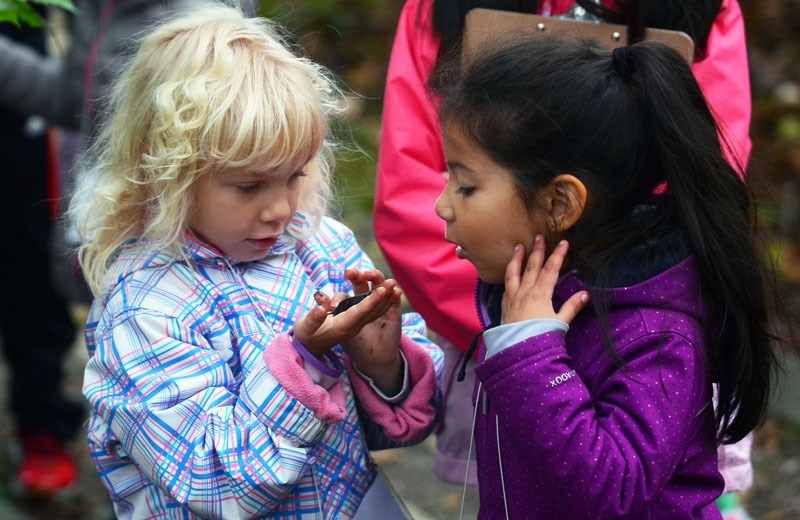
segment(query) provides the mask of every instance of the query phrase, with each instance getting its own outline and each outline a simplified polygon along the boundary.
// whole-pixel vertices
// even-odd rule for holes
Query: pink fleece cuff
[[[344,420],[347,414],[345,408],[345,400],[342,381],[339,380],[327,390],[321,386],[315,384],[304,368],[303,359],[292,344],[292,339],[288,333],[278,335],[275,339],[265,350],[263,357],[270,372],[290,395],[312,411],[318,419],[331,423]]]
[[[430,355],[410,338],[404,335],[401,338],[400,347],[406,359],[412,388],[406,399],[397,405],[392,405],[379,396],[357,373],[352,361],[348,359],[347,363],[351,374],[351,384],[357,395],[364,411],[381,427],[388,438],[400,442],[406,442],[414,439],[429,428],[435,417],[435,409],[432,403],[437,392],[437,384],[434,366]]]

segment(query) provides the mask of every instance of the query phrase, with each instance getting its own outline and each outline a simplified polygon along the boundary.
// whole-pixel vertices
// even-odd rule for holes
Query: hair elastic
[[[628,58],[627,46],[621,46],[612,50],[612,59],[615,68],[620,75],[627,79],[634,73],[633,67]]]
[[[294,331],[292,328],[289,332],[294,347],[304,360],[324,375],[334,378],[339,378],[344,371],[344,366],[335,354],[330,351],[326,352],[323,356],[329,362],[331,366],[325,363],[312,354],[302,343],[293,336]]]

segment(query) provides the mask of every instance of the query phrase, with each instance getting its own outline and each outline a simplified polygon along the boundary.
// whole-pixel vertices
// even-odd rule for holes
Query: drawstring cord
[[[474,409],[471,428],[471,432],[467,458],[465,474],[463,487],[459,520],[463,520],[464,508],[469,476],[469,471],[474,440],[474,433],[478,408],[476,404]],[[478,400],[480,397],[482,383],[479,381],[477,390]]]
[[[316,495],[319,499],[320,508],[320,512],[322,516],[322,520],[326,520],[327,518],[324,501],[317,484],[317,481],[313,466],[309,467],[314,488]]]
[[[476,334],[473,338],[468,349],[467,350],[464,357],[457,376],[457,381],[462,382],[465,378],[467,365],[470,359],[471,359],[477,348],[479,340],[484,332],[482,331]]]
[[[509,520],[509,515],[507,501],[507,497],[505,488],[503,467],[502,463],[502,459],[500,447],[499,430],[499,416],[495,415],[497,447],[501,486],[502,490],[505,513],[506,520]]]
[[[470,441],[468,450],[460,510],[459,516],[459,520],[463,520],[464,508],[469,476],[469,470],[474,442],[474,434],[478,410],[477,402],[474,408],[471,429]],[[496,439],[501,488],[502,490],[505,515],[506,520],[510,519],[508,508],[507,497],[505,486],[504,473],[500,445],[499,420],[499,416],[495,414]],[[482,388],[482,382],[479,381],[477,392],[477,401],[480,401],[486,397],[481,394]]]

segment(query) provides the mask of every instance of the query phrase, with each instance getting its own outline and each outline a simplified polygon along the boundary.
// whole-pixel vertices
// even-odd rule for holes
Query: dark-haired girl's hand
[[[394,279],[388,279],[377,269],[365,271],[347,270],[345,274],[353,285],[355,294],[361,294],[371,291],[370,295],[346,311],[334,315],[333,311],[343,299],[349,297],[345,292],[330,296],[320,293],[314,295],[318,306],[295,324],[294,335],[311,353],[319,357],[339,343],[357,367],[374,381],[376,385],[390,395],[398,384],[402,385],[402,362],[399,352],[401,329],[401,300],[402,292]]]
[[[401,320],[401,301],[402,291],[394,284],[390,302],[385,312],[363,327],[360,333],[342,342],[342,347],[358,369],[373,380],[378,387],[387,395],[395,395],[402,388],[402,360],[400,356]],[[386,280],[382,272],[376,269],[361,272],[348,269],[345,274],[352,284],[356,292],[364,291],[377,285],[382,286],[389,282],[397,283],[393,280]],[[347,312],[358,310],[357,306]]]
[[[569,245],[565,240],[558,243],[548,259],[546,257],[546,245],[543,235],[536,235],[533,248],[525,263],[525,251],[523,245],[517,245],[506,269],[505,280],[505,291],[502,304],[502,324],[511,323],[534,319],[559,319],[569,324],[589,301],[589,294],[584,290],[573,295],[556,311],[553,306],[552,298]]]

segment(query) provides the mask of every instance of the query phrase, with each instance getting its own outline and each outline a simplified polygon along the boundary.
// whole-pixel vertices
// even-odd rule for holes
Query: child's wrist
[[[404,365],[403,359],[398,349],[395,358],[387,362],[379,362],[353,359],[353,364],[359,372],[370,378],[381,391],[388,395],[394,395],[401,389],[403,381]]]
[[[317,355],[308,350],[305,345],[294,336],[293,331],[290,331],[289,334],[292,339],[292,343],[296,351],[300,354],[304,361],[326,376],[336,378],[340,377],[344,370],[344,367],[337,357],[333,352],[329,351],[321,355]]]

